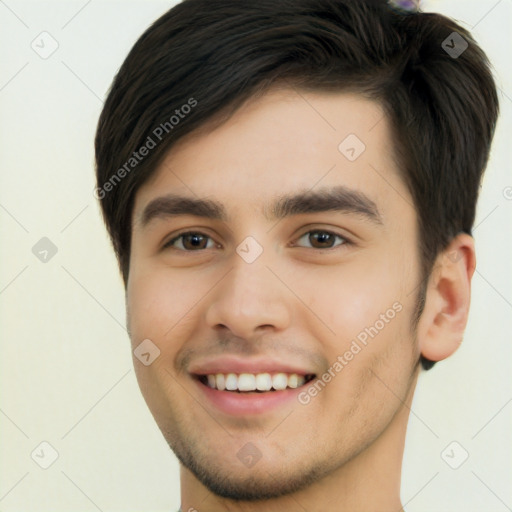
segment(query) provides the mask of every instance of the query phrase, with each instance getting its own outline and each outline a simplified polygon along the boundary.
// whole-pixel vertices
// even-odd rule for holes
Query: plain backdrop
[[[179,474],[177,461],[164,440],[142,398],[133,371],[128,337],[125,330],[124,290],[94,195],[93,139],[96,123],[112,78],[139,35],[176,2],[152,1],[85,1],[35,2],[0,0],[0,258],[0,435],[0,508],[1,512],[174,511],[179,506]],[[479,204],[475,231],[478,265],[473,281],[471,314],[464,342],[455,355],[420,377],[411,413],[403,467],[402,498],[407,512],[502,512],[512,509],[512,439],[511,319],[512,315],[512,187],[510,139],[512,118],[511,48],[512,0],[452,1],[424,1],[423,10],[441,12],[457,19],[472,32],[494,64],[502,112]],[[32,249],[44,236],[52,242],[46,262],[40,260]],[[42,58],[43,54],[57,48],[52,55]]]

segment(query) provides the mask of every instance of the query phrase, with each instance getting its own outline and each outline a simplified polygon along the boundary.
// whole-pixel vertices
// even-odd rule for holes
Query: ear
[[[424,309],[418,325],[418,346],[421,353],[424,357],[432,361],[441,361],[454,353],[461,343],[467,322],[470,304],[471,281],[476,265],[474,240],[469,234],[461,233],[455,237],[446,249],[438,255],[428,282]]]

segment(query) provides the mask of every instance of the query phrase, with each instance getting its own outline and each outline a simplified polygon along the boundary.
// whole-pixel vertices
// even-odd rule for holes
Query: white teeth
[[[305,378],[303,375],[281,373],[272,375],[269,373],[262,373],[258,374],[244,373],[238,375],[233,373],[225,374],[211,374],[206,376],[208,386],[213,389],[222,390],[248,392],[258,390],[258,391],[283,390],[290,388],[295,389],[305,384]]]
[[[262,391],[269,391],[272,387],[272,379],[270,374],[268,373],[265,373],[261,374],[257,374],[256,377],[256,389]]]
[[[289,380],[288,384],[290,387],[294,387],[296,388],[301,386],[305,384],[306,381],[304,376],[294,374],[297,378],[296,385],[294,386],[291,385]]]
[[[240,374],[238,378],[238,389],[241,391],[252,391],[256,389],[256,379],[255,375],[246,373],[242,374]]]
[[[287,383],[288,387],[293,388],[297,388],[299,384],[299,377],[297,374],[293,374],[288,377],[288,381]]]
[[[208,383],[209,387],[214,388],[216,387],[216,376],[214,375],[208,375],[207,378]]]
[[[226,376],[225,386],[227,391],[233,391],[238,389],[238,380],[236,374],[231,373]]]
[[[225,382],[225,378],[223,374],[216,374],[215,378],[216,380],[216,388],[219,390],[224,390],[226,389]]]
[[[275,374],[272,378],[273,388],[276,390],[282,390],[286,389],[288,381],[287,375],[283,373],[277,373],[279,374]]]

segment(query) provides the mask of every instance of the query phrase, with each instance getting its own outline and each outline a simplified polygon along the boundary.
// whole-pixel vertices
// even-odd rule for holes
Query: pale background
[[[0,0],[0,225],[2,231],[0,281],[0,330],[2,337],[0,364],[0,508],[1,512],[174,511],[179,505],[178,466],[147,408],[136,383],[124,321],[124,295],[114,256],[103,228],[93,190],[93,136],[102,101],[118,67],[139,35],[175,2],[151,1],[86,1],[34,2]],[[475,234],[479,267],[473,281],[472,312],[465,339],[459,353],[421,377],[412,409],[404,462],[402,496],[407,512],[501,512],[512,509],[512,445],[510,434],[512,425],[511,332],[512,322],[512,244],[511,239],[512,187],[510,139],[512,118],[511,48],[512,0],[470,1],[428,1],[423,7],[453,16],[470,29],[493,61],[501,94],[502,114],[479,205]],[[42,469],[30,456],[43,440],[51,444],[60,456],[48,469]],[[48,237],[59,251],[44,264],[31,251],[40,238]],[[44,60],[30,46],[43,30],[49,32],[44,47],[51,50],[52,38],[58,42],[58,50]],[[42,446],[33,457],[41,463],[50,463],[51,448]],[[453,440],[444,457],[456,466],[467,450],[469,457],[458,469],[452,469],[440,455]]]

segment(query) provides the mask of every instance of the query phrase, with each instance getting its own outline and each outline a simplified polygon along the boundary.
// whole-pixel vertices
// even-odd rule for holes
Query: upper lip
[[[251,373],[255,374],[264,373],[285,373],[303,375],[303,376],[313,374],[314,372],[298,365],[288,364],[281,361],[265,358],[242,358],[234,356],[225,356],[223,357],[210,359],[191,364],[189,368],[189,373],[197,375],[204,375],[221,373],[224,374],[233,373],[237,374],[244,373]]]

